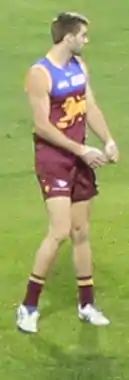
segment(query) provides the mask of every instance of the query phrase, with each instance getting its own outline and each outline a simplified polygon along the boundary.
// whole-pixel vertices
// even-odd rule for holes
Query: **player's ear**
[[[69,33],[65,35],[64,40],[67,45],[71,44],[72,40],[73,42],[73,38],[74,36],[70,33]]]

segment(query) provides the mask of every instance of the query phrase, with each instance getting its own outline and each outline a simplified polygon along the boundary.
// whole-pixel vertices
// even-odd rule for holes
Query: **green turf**
[[[129,13],[129,1],[120,2],[116,0],[103,1],[91,0],[77,2],[72,0],[70,8],[67,0],[65,8],[58,4],[58,0],[48,0],[46,3],[40,0],[4,0],[1,5],[0,20],[1,31],[0,36],[0,194],[0,219],[1,241],[0,268],[0,287],[1,291],[0,302],[0,380],[20,380],[24,379],[65,380],[129,380],[129,335],[128,331],[129,311],[129,293],[128,268],[129,235],[128,231],[129,211],[129,188],[128,175],[129,157],[128,153],[129,127],[128,97],[129,81],[128,51],[129,31],[128,17]],[[121,153],[121,161],[118,167],[103,168],[98,175],[101,186],[100,197],[95,201],[92,222],[92,245],[94,249],[94,260],[97,301],[111,319],[112,323],[109,328],[95,328],[78,322],[76,315],[76,289],[72,264],[71,246],[69,242],[64,245],[41,302],[42,317],[40,321],[40,330],[36,338],[19,334],[15,327],[15,314],[16,306],[22,298],[25,288],[26,280],[31,267],[34,253],[47,227],[47,218],[33,171],[33,157],[32,152],[30,115],[23,91],[24,74],[31,63],[46,52],[50,45],[49,28],[49,22],[57,11],[71,9],[87,13],[91,21],[90,30],[90,36],[91,42],[86,51],[87,60],[91,75],[91,81],[98,101],[104,111],[110,126],[117,139]]]

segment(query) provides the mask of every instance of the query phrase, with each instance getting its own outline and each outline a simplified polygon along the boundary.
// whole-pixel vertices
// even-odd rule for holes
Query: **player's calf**
[[[44,289],[45,281],[48,274],[49,270],[53,263],[57,255],[58,249],[63,241],[68,237],[70,232],[69,225],[67,226],[60,225],[58,229],[54,229],[51,227],[48,234],[46,238],[41,245],[36,255],[33,271],[30,276],[28,282],[25,296],[22,305],[18,308],[17,315],[17,325],[21,330],[29,332],[37,332],[37,325],[39,313],[38,312],[38,305],[41,293]]]

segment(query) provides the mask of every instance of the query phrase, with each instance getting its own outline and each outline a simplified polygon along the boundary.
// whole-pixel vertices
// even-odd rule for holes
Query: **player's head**
[[[56,44],[64,43],[67,49],[74,55],[80,55],[81,53],[82,48],[88,41],[87,33],[88,25],[89,24],[88,19],[79,14],[70,12],[65,12],[67,13],[62,13],[57,16],[58,17],[53,20],[51,27],[51,32],[54,44],[58,45]]]

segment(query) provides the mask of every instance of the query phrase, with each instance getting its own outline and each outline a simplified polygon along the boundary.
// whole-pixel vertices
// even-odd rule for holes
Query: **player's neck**
[[[71,53],[67,51],[66,50],[63,45],[58,44],[60,45],[54,45],[48,53],[47,56],[56,66],[61,66],[61,67],[66,65],[70,60],[72,57]]]

